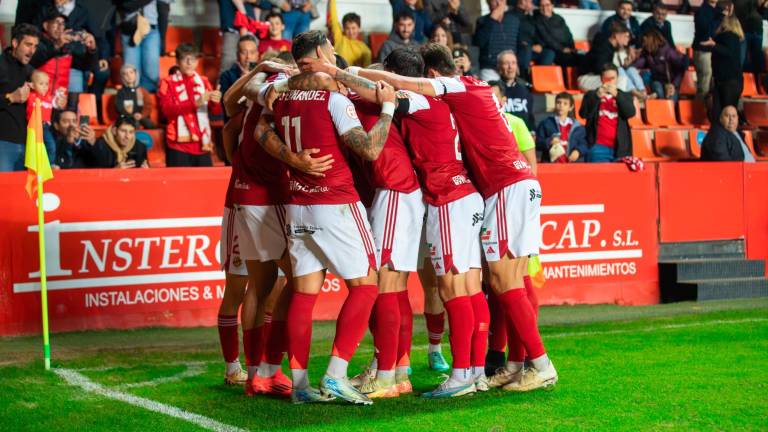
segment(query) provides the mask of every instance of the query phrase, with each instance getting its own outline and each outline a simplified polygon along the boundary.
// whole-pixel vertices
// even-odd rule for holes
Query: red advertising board
[[[52,331],[158,326],[213,326],[224,287],[218,247],[223,198],[230,170],[224,168],[180,169],[57,171],[54,179],[46,184],[46,237],[50,319]],[[656,211],[655,167],[633,174],[620,164],[598,166],[542,166],[543,203],[542,228],[542,259],[548,281],[539,293],[543,304],[582,303],[648,304],[658,302],[656,259]],[[40,319],[36,210],[23,188],[25,173],[4,173],[0,175],[0,189],[4,198],[0,207],[0,336],[38,332]],[[346,292],[343,282],[329,274],[316,309],[315,319],[334,319]],[[423,303],[417,279],[412,275],[409,285],[415,310],[420,311]]]

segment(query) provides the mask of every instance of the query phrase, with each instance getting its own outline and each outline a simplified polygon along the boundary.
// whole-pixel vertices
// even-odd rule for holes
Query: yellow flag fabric
[[[33,200],[38,186],[37,182],[38,174],[43,182],[52,179],[53,175],[43,140],[43,132],[40,100],[35,102],[35,105],[32,116],[28,122],[27,133],[25,159],[25,166],[29,169],[26,185],[26,191]]]
[[[543,287],[546,281],[542,266],[538,255],[534,255],[529,258],[528,265],[528,271],[531,278],[532,283],[535,288],[539,288]]]

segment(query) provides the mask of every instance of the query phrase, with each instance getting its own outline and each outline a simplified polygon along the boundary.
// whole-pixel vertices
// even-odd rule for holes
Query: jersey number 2
[[[289,148],[293,148],[292,144],[290,128],[292,126],[294,130],[295,140],[295,147],[294,151],[298,153],[302,151],[301,136],[301,117],[294,117],[284,116],[281,118],[281,122],[285,135],[285,141]]]
[[[456,160],[460,161],[462,160],[462,156],[460,144],[460,138],[457,129],[456,123],[454,117],[451,112],[450,117],[450,118],[453,130],[456,131],[455,136],[454,143],[454,147]]]

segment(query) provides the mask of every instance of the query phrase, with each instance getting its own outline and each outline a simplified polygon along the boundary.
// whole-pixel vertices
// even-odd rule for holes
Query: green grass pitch
[[[303,430],[336,431],[360,430],[449,431],[653,430],[768,430],[768,299],[644,306],[638,307],[600,306],[542,307],[540,325],[550,355],[559,370],[560,380],[555,391],[511,394],[498,390],[457,399],[434,401],[411,395],[394,400],[377,400],[373,406],[363,407],[339,403],[296,406],[278,398],[244,398],[242,388],[223,386],[223,366],[215,328],[156,329],[53,334],[53,367],[75,372],[93,384],[88,390],[68,384],[59,374],[43,371],[38,337],[0,338],[0,431],[52,431]],[[426,369],[426,337],[423,320],[417,319],[415,326],[412,380],[416,393],[429,390],[441,381],[441,376]],[[325,368],[333,331],[333,323],[316,323],[310,368],[311,381],[316,384]],[[357,373],[371,357],[371,340],[367,336],[351,364],[351,373]],[[180,415],[172,416],[114,398],[115,393],[132,401],[148,401],[150,408],[165,407]],[[198,424],[178,416],[197,418]],[[443,351],[448,354],[447,337]]]

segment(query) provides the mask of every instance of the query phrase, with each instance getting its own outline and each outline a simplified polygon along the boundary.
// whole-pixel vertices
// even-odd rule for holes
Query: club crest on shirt
[[[355,109],[353,105],[348,105],[346,108],[346,113],[350,118],[354,119],[358,119],[358,117]]]

